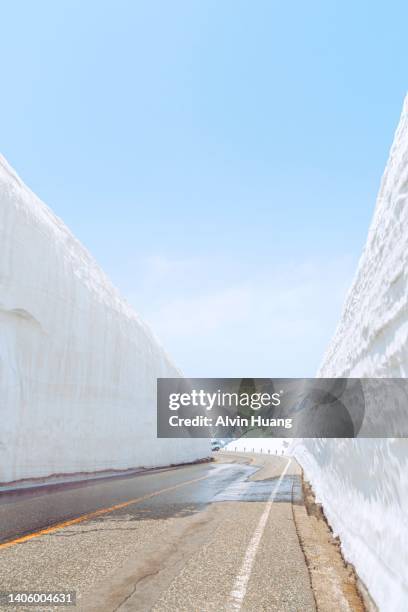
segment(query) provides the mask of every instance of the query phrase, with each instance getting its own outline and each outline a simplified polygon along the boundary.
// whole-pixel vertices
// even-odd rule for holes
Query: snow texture
[[[340,536],[345,557],[354,564],[360,576],[380,610],[386,612],[400,612],[408,610],[408,439],[305,440],[299,441],[294,451],[324,508],[334,532]],[[318,374],[324,377],[406,377],[408,372],[408,97],[407,96],[383,178],[367,242],[358,267],[355,279],[347,297],[341,319]]]
[[[59,219],[26,187],[4,159],[0,158],[0,483],[55,474],[158,466],[195,460],[209,455],[210,440],[156,439],[156,377],[178,377],[180,373],[160,346],[148,328],[122,298],[86,250]]]

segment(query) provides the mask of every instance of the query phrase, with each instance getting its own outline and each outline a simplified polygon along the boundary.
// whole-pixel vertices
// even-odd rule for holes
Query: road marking
[[[230,594],[227,609],[232,610],[240,610],[246,593],[247,587],[258,548],[275,498],[283,478],[288,470],[291,460],[290,458],[287,464],[280,476],[267,502],[264,510],[247,548],[240,571],[235,580],[233,588]]]
[[[4,549],[19,544],[26,542],[38,537],[49,534],[69,526],[77,524],[126,507],[131,505],[140,503],[151,498],[159,495],[200,481],[208,478],[212,476],[210,473],[209,475],[183,482],[145,495],[141,497],[137,498],[105,508],[100,509],[63,522],[57,523],[49,527],[40,530],[14,539],[0,544],[0,549]]]

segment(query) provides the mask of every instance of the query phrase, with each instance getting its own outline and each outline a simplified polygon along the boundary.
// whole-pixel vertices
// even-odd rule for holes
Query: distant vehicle
[[[220,443],[216,440],[212,440],[211,443],[211,450],[214,451],[212,452],[219,451],[221,447]]]

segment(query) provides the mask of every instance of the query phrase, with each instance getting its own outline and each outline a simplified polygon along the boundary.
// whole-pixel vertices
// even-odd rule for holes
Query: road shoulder
[[[318,612],[332,612],[334,604],[338,612],[364,612],[368,609],[373,610],[369,595],[363,592],[359,579],[353,566],[345,561],[342,554],[340,540],[334,536],[325,516],[323,507],[317,503],[311,486],[305,479],[302,468],[293,457],[292,462],[292,473],[300,476],[302,480],[303,503],[292,503],[293,519],[301,548],[304,556]],[[286,458],[267,454],[258,454],[227,452],[222,452],[217,459],[220,462],[228,461],[242,463],[246,463],[259,468],[251,479],[258,480],[274,477],[279,469],[279,461],[284,462]]]

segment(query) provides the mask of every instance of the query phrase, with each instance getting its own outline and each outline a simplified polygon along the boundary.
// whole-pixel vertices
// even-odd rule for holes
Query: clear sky
[[[139,313],[148,321],[164,346],[188,376],[313,376],[338,320],[342,304],[364,244],[380,180],[407,87],[408,7],[407,2],[334,1],[148,0],[2,1],[0,49],[2,59],[0,107],[2,152],[24,180],[72,229]]]

